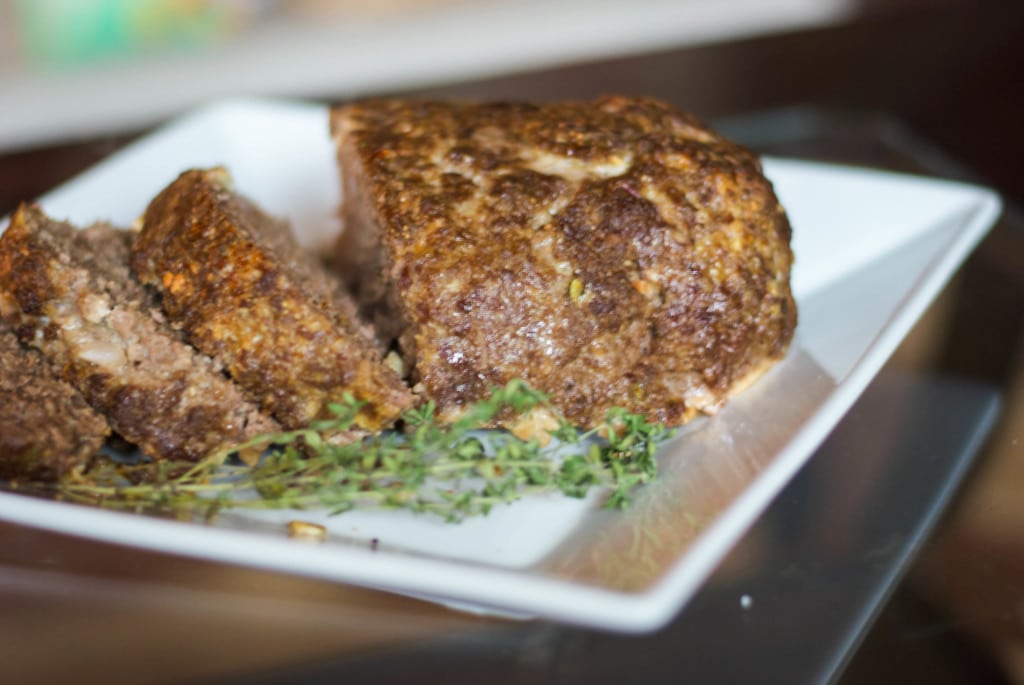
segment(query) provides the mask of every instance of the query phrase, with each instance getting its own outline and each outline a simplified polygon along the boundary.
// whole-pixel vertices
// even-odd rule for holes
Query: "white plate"
[[[444,602],[621,631],[650,631],[668,622],[836,424],[964,258],[999,215],[1000,199],[985,189],[948,182],[770,158],[764,163],[794,226],[795,271],[792,279],[801,312],[797,335],[789,356],[714,418],[697,420],[661,450],[659,481],[639,491],[633,507],[624,513],[602,510],[596,497],[581,501],[556,496],[531,498],[456,526],[402,512],[353,512],[330,518],[312,512],[232,513],[207,526],[97,509],[0,492],[0,518],[95,539],[425,596]],[[310,104],[231,100],[205,108],[130,146],[40,200],[48,212],[83,224],[100,218],[128,225],[161,188],[187,167],[224,164],[232,171],[238,188],[275,213],[290,217],[305,244],[320,245],[335,232],[339,186],[324,108]],[[319,546],[286,539],[282,523],[296,517],[327,524],[331,539]]]

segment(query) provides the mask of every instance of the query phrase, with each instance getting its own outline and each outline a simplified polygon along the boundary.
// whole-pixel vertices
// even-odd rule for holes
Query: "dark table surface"
[[[1013,2],[920,2],[867,14],[843,26],[614,60],[430,89],[437,96],[550,99],[618,92],[658,96],[695,112],[759,151],[979,181],[1002,192],[1008,208],[1003,218],[932,306],[855,408],[676,621],[654,635],[625,637],[535,622],[513,623],[461,614],[418,601],[367,590],[114,547],[0,522],[0,657],[2,682],[404,682],[431,676],[458,682],[620,682],[624,681],[767,682],[1024,682],[1024,497],[1024,345],[1024,227],[1016,206],[1024,196],[1017,160],[1024,151],[1024,90],[1017,86],[1024,59],[1024,5]],[[0,215],[68,178],[145,132],[125,132],[122,136],[0,155]],[[815,495],[838,482],[828,463],[853,463],[865,451],[891,455],[897,465],[883,477],[843,475],[851,492],[861,492],[852,509]],[[828,517],[853,535],[845,546],[824,548],[813,524]],[[933,455],[918,475],[907,454]]]

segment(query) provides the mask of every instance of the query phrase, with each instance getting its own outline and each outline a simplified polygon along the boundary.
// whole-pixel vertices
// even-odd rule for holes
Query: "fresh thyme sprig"
[[[226,508],[325,508],[333,514],[361,507],[396,508],[437,515],[452,522],[489,512],[493,507],[533,493],[559,492],[572,497],[583,497],[595,486],[610,489],[606,506],[626,508],[633,487],[651,480],[656,475],[656,445],[670,435],[667,428],[621,409],[612,409],[600,426],[582,433],[560,417],[548,447],[536,439],[521,439],[506,431],[484,430],[496,417],[523,416],[536,409],[557,416],[545,396],[517,379],[472,405],[453,423],[440,423],[432,401],[407,412],[402,419],[406,431],[381,433],[346,445],[331,444],[323,436],[351,429],[361,404],[349,396],[329,407],[334,417],[312,423],[308,428],[262,436],[236,449],[270,448],[258,464],[251,467],[236,463],[222,452],[196,464],[163,463],[130,465],[108,464],[59,486],[63,497],[107,506],[183,514],[202,512],[209,517]]]

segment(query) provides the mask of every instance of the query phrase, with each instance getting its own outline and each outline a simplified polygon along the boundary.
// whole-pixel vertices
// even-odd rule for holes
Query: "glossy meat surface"
[[[668,424],[679,424],[700,411],[712,413],[733,393],[785,354],[796,324],[796,307],[790,292],[790,224],[755,156],[685,114],[655,100],[610,97],[591,102],[544,105],[371,101],[335,108],[330,122],[343,174],[346,228],[337,245],[335,260],[384,338],[398,339],[412,385],[451,418],[493,386],[518,377],[547,392],[568,418],[581,425],[596,424],[610,407],[622,406]]]

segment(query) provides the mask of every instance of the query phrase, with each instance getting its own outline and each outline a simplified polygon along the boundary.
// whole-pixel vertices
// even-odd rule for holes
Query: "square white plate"
[[[620,631],[650,631],[669,621],[832,429],[1000,212],[1000,199],[988,190],[957,183],[769,158],[764,166],[792,220],[797,261],[792,280],[801,312],[797,335],[788,357],[712,419],[697,419],[660,451],[660,479],[637,492],[633,506],[626,512],[601,510],[599,496],[575,501],[559,496],[529,498],[457,526],[403,512],[357,511],[330,518],[313,512],[227,513],[211,525],[177,522],[0,492],[0,518],[89,538],[420,595],[448,603]],[[158,191],[186,168],[224,164],[232,171],[238,189],[274,213],[291,218],[303,243],[317,247],[334,235],[340,187],[324,107],[290,102],[228,101],[199,110],[127,148],[40,199],[50,214],[83,224],[102,219],[128,226]],[[283,523],[295,518],[327,524],[331,537],[318,546],[286,538]]]

